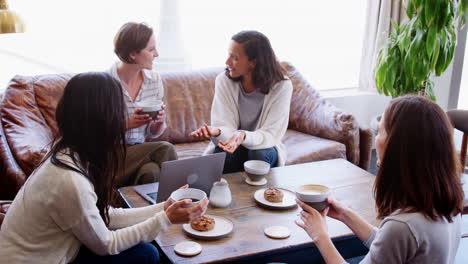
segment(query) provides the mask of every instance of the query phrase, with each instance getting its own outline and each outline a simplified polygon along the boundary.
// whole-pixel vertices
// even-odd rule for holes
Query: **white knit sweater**
[[[52,164],[49,159],[31,176],[21,189],[10,208],[0,231],[0,263],[69,263],[75,258],[82,244],[86,245],[91,250],[100,255],[114,255],[141,242],[153,241],[160,231],[169,226],[170,222],[163,209],[163,203],[142,208],[128,209],[116,209],[112,207],[109,211],[110,223],[108,228],[105,224],[96,206],[97,198],[93,186],[89,180],[77,172],[60,168]],[[69,157],[61,155],[61,159],[71,161]]]
[[[276,147],[278,154],[278,165],[283,166],[286,161],[286,151],[281,141],[288,127],[290,105],[293,88],[291,81],[288,79],[276,83],[271,89],[269,93],[265,95],[262,111],[255,131],[245,131],[246,137],[242,145],[248,149],[262,149]],[[239,94],[240,84],[229,79],[224,72],[218,75],[215,82],[215,93],[211,111],[211,126],[221,128],[221,135],[213,141],[219,140],[226,141],[239,129],[240,122],[239,117],[238,98]],[[209,153],[213,153],[215,146],[212,141],[205,151],[205,154]]]

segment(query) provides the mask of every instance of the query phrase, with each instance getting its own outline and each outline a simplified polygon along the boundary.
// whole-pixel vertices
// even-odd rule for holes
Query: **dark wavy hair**
[[[460,177],[461,172],[453,143],[452,133],[453,129],[445,112],[434,102],[424,97],[418,96],[405,96],[392,100],[385,112],[383,118],[385,130],[387,134],[384,151],[374,186],[374,193],[379,217],[383,218],[398,210],[402,213],[419,212],[429,219],[434,220],[445,218],[451,223],[452,217],[461,213],[463,209],[463,192]]]
[[[97,206],[101,216],[106,224],[109,224],[108,210],[114,194],[114,183],[115,176],[121,169],[126,154],[125,121],[125,106],[123,94],[120,83],[107,73],[99,72],[91,72],[76,75],[70,79],[65,88],[64,93],[56,108],[56,119],[58,127],[58,135],[50,151],[44,160],[50,157],[53,164],[59,167],[77,172],[89,179],[94,186],[97,197]],[[60,159],[59,154],[69,155],[74,164]]]
[[[263,34],[257,31],[241,31],[233,36],[231,39],[237,43],[242,45],[249,61],[256,60],[256,65],[252,74],[252,80],[255,87],[259,88],[262,93],[268,94],[271,87],[278,82],[285,79],[284,75],[285,71],[278,61],[268,38]],[[227,67],[225,71],[226,76],[232,80],[237,81],[241,81],[243,77],[232,78],[229,74]]]
[[[114,38],[114,51],[121,61],[130,64],[134,64],[134,60],[129,56],[132,51],[138,53],[145,48],[149,40],[153,34],[153,29],[144,23],[128,22],[121,27]]]

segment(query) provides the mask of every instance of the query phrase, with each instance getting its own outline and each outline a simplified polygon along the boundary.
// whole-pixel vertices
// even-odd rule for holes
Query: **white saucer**
[[[289,237],[291,233],[289,229],[287,227],[283,226],[271,226],[264,229],[264,233],[269,237],[277,239],[283,239]]]
[[[282,202],[271,202],[265,199],[264,196],[264,191],[268,188],[264,188],[257,190],[254,194],[254,200],[262,206],[271,209],[287,209],[295,207],[297,205],[296,200],[296,194],[291,191],[286,189],[280,188],[276,188],[280,190],[281,190],[283,194],[283,198]]]
[[[183,241],[175,245],[174,250],[178,255],[189,257],[194,256],[198,254],[202,251],[202,247],[199,243],[191,241]]]
[[[266,184],[267,183],[267,179],[265,178],[261,179],[263,180],[257,181],[252,181],[247,177],[246,179],[245,177],[245,182],[250,185],[257,186],[261,186]]]
[[[215,225],[213,229],[209,231],[198,231],[192,228],[190,224],[183,224],[182,229],[190,236],[198,239],[205,240],[211,240],[220,239],[225,237],[232,233],[233,229],[234,229],[234,225],[232,221],[224,217],[213,215],[204,215],[212,218],[215,220]]]

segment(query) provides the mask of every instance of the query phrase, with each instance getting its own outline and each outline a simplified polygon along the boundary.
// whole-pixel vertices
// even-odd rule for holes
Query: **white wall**
[[[331,92],[325,91],[321,92],[322,95],[328,99],[331,103],[340,108],[355,115],[355,116],[360,124],[369,125],[372,118],[383,113],[391,99],[391,97],[387,97],[383,95],[366,92],[340,90]],[[453,65],[451,65],[443,75],[434,79],[435,91],[437,102],[444,110],[447,110],[450,91],[450,87]]]
[[[341,90],[337,91],[322,91],[321,94],[334,105],[354,115],[361,125],[370,126],[371,120],[377,116],[382,114],[390,101],[392,97],[387,97],[383,95],[376,94],[368,92],[360,92],[356,90]],[[450,87],[453,68],[453,63],[441,77],[434,78],[435,92],[437,99],[437,103],[445,110],[447,110],[450,91]],[[461,145],[461,133],[456,130],[454,135],[455,145],[458,151]]]

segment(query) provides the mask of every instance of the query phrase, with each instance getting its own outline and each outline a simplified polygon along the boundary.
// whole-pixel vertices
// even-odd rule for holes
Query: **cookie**
[[[215,225],[215,220],[212,218],[204,216],[202,216],[200,220],[191,222],[191,227],[195,230],[204,232],[205,231],[209,231],[213,229]]]
[[[269,188],[264,191],[264,197],[267,201],[275,203],[282,202],[283,198],[283,192],[280,190],[276,188]]]

